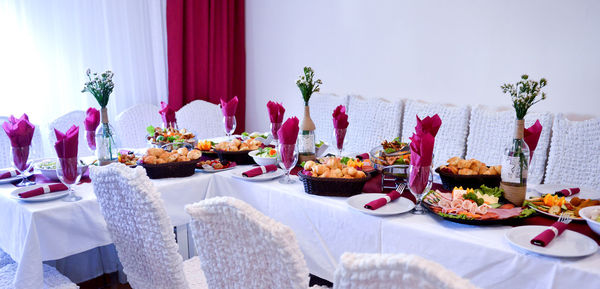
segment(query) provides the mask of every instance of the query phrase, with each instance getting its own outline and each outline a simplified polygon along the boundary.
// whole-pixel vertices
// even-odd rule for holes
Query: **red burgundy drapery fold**
[[[244,0],[167,0],[167,23],[169,103],[174,109],[178,109],[185,104],[198,99],[218,104],[221,97],[227,100],[237,95],[239,100],[236,116],[237,126],[236,132],[244,131],[245,126],[245,65]]]

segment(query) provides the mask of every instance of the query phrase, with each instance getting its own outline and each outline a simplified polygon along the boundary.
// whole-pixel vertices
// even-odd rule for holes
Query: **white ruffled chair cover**
[[[296,241],[295,235],[290,228],[267,217],[241,200],[229,197],[216,197],[186,206],[186,212],[192,216],[191,228],[202,266],[205,270],[209,288],[288,288],[292,289],[307,288],[309,283],[309,273],[302,253]]]
[[[45,264],[43,264],[43,277],[44,289],[77,289],[79,287],[64,276],[53,267]],[[13,281],[16,274],[18,264],[14,262],[8,254],[1,250],[0,251],[0,288],[13,288]]]
[[[455,156],[464,157],[465,153],[466,141],[469,128],[469,123],[470,107],[466,106],[452,106],[443,104],[429,103],[413,100],[407,100],[404,107],[404,117],[401,137],[403,142],[410,142],[410,138],[415,131],[416,119],[417,114],[422,119],[427,116],[431,116],[438,114],[442,120],[442,124],[435,139],[434,156],[433,164],[434,168],[445,164],[448,159]]]
[[[335,108],[340,105],[344,105],[348,109],[348,95],[340,96],[333,94],[316,93],[311,96],[310,103],[310,114],[316,127],[315,133],[317,142],[322,140],[329,144],[329,151],[338,151],[335,149],[335,143],[333,125],[333,119],[332,115]],[[352,128],[351,124],[348,129]]]
[[[504,151],[514,136],[515,116],[514,110],[501,110],[487,108],[483,106],[476,106],[471,112],[466,158],[468,159],[475,158],[489,165],[500,165]],[[534,124],[538,119],[543,127],[537,147],[534,152],[528,171],[528,178],[527,182],[531,184],[540,184],[543,180],[546,164],[552,126],[553,116],[551,113],[546,112],[542,113],[528,113],[525,119],[525,126],[526,128]]]
[[[571,121],[561,114],[558,114],[554,121],[552,137],[546,172],[545,183],[598,187],[600,183],[598,176],[600,172],[600,118],[596,118],[583,121]]]
[[[138,104],[123,111],[116,117],[114,122],[111,122],[116,132],[117,138],[120,143],[116,144],[121,147],[130,148],[138,148],[147,147],[148,143],[146,138],[147,134],[146,128],[151,125],[154,126],[162,126],[162,119],[159,113],[160,107],[156,105],[148,104]]]
[[[349,127],[346,135],[347,143],[345,146],[344,151],[356,153],[364,153],[369,151],[376,146],[380,145],[383,140],[391,140],[400,136],[402,123],[403,107],[403,103],[397,100],[391,101],[383,99],[365,99],[359,96],[350,95],[349,100],[348,110],[349,122]]]
[[[383,289],[417,288],[454,289],[466,289],[477,288],[467,280],[461,278],[441,265],[423,258],[415,255],[397,254],[370,254],[344,253],[340,259],[340,263],[336,269],[334,283],[334,288],[339,289],[356,289],[360,288]]]
[[[205,279],[198,258],[193,258],[183,262],[174,239],[173,227],[168,217],[159,193],[147,177],[144,169],[140,167],[132,169],[122,164],[112,164],[104,167],[94,167],[90,169],[95,193],[115,245],[129,282],[132,288],[207,288]]]
[[[184,128],[192,132],[196,135],[198,140],[223,136],[224,134],[223,118],[221,110],[219,106],[215,104],[201,100],[195,100],[180,108],[176,113],[177,123],[179,128]]]
[[[56,158],[56,153],[54,149],[54,145],[56,141],[56,138],[54,130],[55,128],[64,133],[73,125],[79,126],[78,145],[78,157],[86,156],[90,156],[94,154],[89,149],[87,143],[85,131],[84,121],[86,117],[86,113],[80,110],[76,110],[59,117],[53,121],[49,124],[48,139],[51,145],[49,154]]]

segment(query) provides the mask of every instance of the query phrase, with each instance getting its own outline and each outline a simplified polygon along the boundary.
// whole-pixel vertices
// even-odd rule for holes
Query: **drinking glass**
[[[334,129],[334,137],[336,142],[336,146],[340,158],[342,157],[342,153],[344,144],[345,137],[347,129]]]
[[[225,132],[229,140],[236,127],[236,120],[235,116],[224,116],[223,120]]]
[[[69,193],[65,198],[61,199],[66,202],[73,202],[78,201],[82,197],[75,195],[73,188],[71,187],[79,182],[82,175],[88,167],[88,165],[84,165],[76,156],[71,158],[58,158],[56,163],[56,167],[57,175],[59,179],[62,183],[68,187]]]
[[[271,133],[275,142],[275,147],[278,147],[279,144],[278,139],[278,132],[282,125],[282,122],[278,122],[280,123],[271,123]]]
[[[425,193],[429,191],[432,185],[433,181],[433,175],[432,166],[419,166],[409,165],[408,172],[408,186],[412,194],[415,195],[417,202],[412,212],[414,214],[423,214],[424,210],[421,203],[423,197]]]
[[[286,184],[290,184],[295,183],[295,180],[291,179],[289,175],[291,170],[296,164],[298,160],[298,150],[296,144],[279,144],[278,149],[278,160],[280,165],[285,171],[285,178],[279,180],[279,183]]]
[[[12,155],[12,161],[13,165],[19,173],[22,179],[16,186],[20,187],[25,186],[35,185],[35,182],[29,180],[28,178],[30,175],[30,170],[33,162],[29,158],[30,153],[32,153],[31,146],[24,146],[22,147],[11,147]]]
[[[86,138],[88,146],[88,149],[93,153],[91,154],[95,154],[96,148],[96,132],[94,131],[90,131],[86,130],[85,135],[86,133]]]

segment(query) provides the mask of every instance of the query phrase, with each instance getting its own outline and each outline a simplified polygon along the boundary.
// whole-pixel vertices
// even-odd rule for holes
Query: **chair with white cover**
[[[455,156],[464,157],[466,148],[466,141],[469,128],[469,122],[470,106],[454,106],[443,104],[429,103],[413,100],[407,100],[404,106],[404,117],[402,127],[402,142],[410,142],[410,138],[415,131],[415,127],[417,122],[416,118],[417,114],[421,119],[438,114],[442,121],[442,124],[435,139],[434,156],[433,165],[436,167],[446,164],[447,159]]]
[[[351,289],[360,288],[383,289],[420,288],[453,289],[466,289],[477,288],[467,280],[459,277],[453,272],[449,270],[437,263],[415,255],[399,254],[372,254],[344,253],[340,259],[340,263],[336,270],[334,280],[334,288],[339,289]]]
[[[51,144],[50,155],[56,157],[56,153],[53,147],[56,141],[56,137],[54,129],[56,129],[64,133],[72,126],[75,125],[79,127],[78,144],[78,157],[86,156],[90,156],[94,154],[89,149],[87,143],[85,131],[84,121],[86,117],[86,112],[80,110],[76,110],[68,113],[59,117],[53,121],[49,125],[48,138]]]
[[[596,187],[600,186],[600,180],[598,176],[600,169],[600,118],[589,119],[582,121],[574,121],[567,119],[563,114],[558,114],[555,119],[554,123],[547,168],[544,183]]]
[[[316,126],[315,134],[316,138],[316,142],[323,141],[329,144],[330,151],[335,147],[335,143],[333,123],[333,119],[332,115],[334,110],[337,106],[342,105],[348,109],[348,95],[340,96],[335,94],[315,93],[310,97],[310,114]]]
[[[140,148],[148,146],[147,137],[147,132],[146,128],[149,126],[161,126],[162,123],[162,119],[159,113],[160,107],[156,105],[148,104],[139,104],[125,110],[118,115],[117,116],[112,124],[114,127],[119,143],[117,145],[128,148]]]
[[[349,99],[348,111],[349,125],[346,136],[347,142],[345,146],[344,151],[356,153],[362,153],[367,152],[376,146],[380,145],[383,140],[391,141],[395,138],[400,136],[402,122],[403,108],[403,102],[398,100],[390,101],[383,99],[366,99],[359,96],[351,95]]]
[[[292,289],[307,288],[309,283],[309,273],[302,253],[297,243],[294,233],[290,228],[267,217],[243,201],[229,197],[216,197],[186,206],[185,211],[192,216],[191,228],[202,266],[205,270],[209,288],[288,288]],[[314,286],[310,288],[321,288]]]
[[[514,137],[515,119],[516,119],[514,109],[497,109],[487,108],[483,106],[476,106],[471,113],[469,128],[469,134],[467,140],[467,149],[466,158],[469,159],[473,158],[481,161],[489,165],[500,165],[502,161],[502,157],[505,149]],[[527,182],[530,184],[540,184],[544,176],[551,133],[552,129],[553,115],[547,112],[537,113],[527,113],[525,120],[525,128],[529,127],[539,120],[543,128],[536,148],[528,168],[528,178]]]
[[[103,167],[92,167],[90,171],[95,194],[123,267],[132,288],[207,288],[203,272],[197,257],[189,259],[184,262],[179,254],[172,225],[168,216],[159,192],[155,188],[143,168],[139,167],[132,169],[122,164],[113,164]]]
[[[54,267],[44,264],[40,264],[43,268],[43,281],[44,289],[76,289],[80,288],[59,272]],[[18,264],[14,262],[8,254],[1,250],[0,251],[0,288],[14,288],[13,281],[17,271]]]
[[[194,133],[198,140],[222,136],[224,133],[222,113],[218,105],[202,100],[195,100],[180,108],[176,113],[177,124],[179,128],[184,128]]]

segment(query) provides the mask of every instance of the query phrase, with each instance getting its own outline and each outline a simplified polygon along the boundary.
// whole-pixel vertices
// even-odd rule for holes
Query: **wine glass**
[[[235,131],[236,127],[236,120],[235,116],[224,116],[223,120],[225,132],[228,138],[229,139],[230,139],[233,132]]]
[[[88,166],[79,161],[78,157],[73,157],[69,158],[58,158],[56,163],[56,167],[57,175],[59,179],[62,183],[68,187],[69,193],[65,198],[61,199],[66,202],[74,202],[80,200],[82,197],[76,195],[72,187],[73,185],[78,183],[82,175],[88,167]]]
[[[15,147],[11,147],[12,155],[12,161],[13,165],[19,173],[22,179],[16,186],[20,187],[27,186],[35,185],[36,183],[27,179],[30,175],[30,170],[33,162],[29,158],[29,156],[32,152],[32,146]]]
[[[96,146],[96,132],[95,130],[93,131],[87,130],[85,131],[87,143],[88,144],[88,148],[95,156]]]
[[[334,129],[334,136],[336,143],[336,148],[338,149],[338,153],[340,158],[342,157],[342,153],[344,144],[345,137],[347,129],[346,128],[344,129]]]
[[[282,125],[282,122],[278,122],[280,123],[271,123],[271,133],[275,142],[275,147],[278,147],[279,143],[278,141],[279,135],[278,137],[278,132]]]
[[[278,146],[278,156],[277,156],[280,166],[284,169],[285,173],[285,178],[279,180],[279,183],[284,184],[290,184],[295,183],[295,180],[291,179],[289,175],[291,170],[296,164],[298,160],[298,150],[296,144],[286,144],[280,143]]]
[[[408,170],[408,186],[412,194],[415,195],[417,202],[412,212],[414,214],[423,214],[424,210],[421,203],[425,192],[429,191],[432,185],[433,181],[433,173],[431,165],[427,166],[420,166],[410,164]]]

